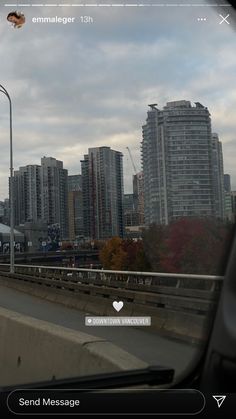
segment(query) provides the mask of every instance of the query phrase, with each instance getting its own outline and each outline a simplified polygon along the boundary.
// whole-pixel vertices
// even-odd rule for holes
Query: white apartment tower
[[[190,101],[182,100],[167,103],[161,111],[156,105],[149,105],[146,122],[143,128],[143,134],[141,150],[142,156],[144,191],[144,208],[145,226],[152,223],[163,224],[168,224],[173,220],[186,216],[197,217],[209,217],[214,216],[223,218],[222,200],[221,193],[222,187],[223,161],[221,144],[216,134],[212,135],[210,114],[207,108],[198,102],[193,107]]]

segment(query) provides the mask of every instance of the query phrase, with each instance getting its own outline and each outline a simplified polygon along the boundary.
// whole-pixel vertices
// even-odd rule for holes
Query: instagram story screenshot
[[[236,165],[236,87],[236,11],[232,2],[196,0],[104,0],[32,1],[0,3],[0,367],[0,413],[6,417],[25,416],[143,416],[232,417],[236,409]]]

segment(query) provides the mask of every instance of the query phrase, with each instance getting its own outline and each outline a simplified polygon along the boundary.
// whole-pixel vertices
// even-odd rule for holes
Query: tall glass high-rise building
[[[83,207],[84,211],[84,232],[85,236],[95,239],[104,239],[116,236],[123,237],[124,232],[123,209],[123,154],[104,146],[100,147],[90,148],[87,155],[84,156],[84,160],[81,162],[82,176]]]
[[[68,238],[68,171],[63,168],[63,162],[51,157],[43,157],[41,160],[42,182],[42,217],[45,222],[49,225],[59,224],[60,230],[60,236],[62,240]]]
[[[29,221],[34,222],[38,221],[42,219],[41,192],[41,167],[38,165],[28,165],[19,168],[19,170],[14,171],[13,185],[14,191],[14,221],[15,225],[19,225]]]
[[[67,170],[63,168],[63,162],[51,157],[43,157],[41,160],[41,165],[28,165],[20,168],[14,172],[13,186],[14,188],[14,224],[19,225],[28,222],[36,223],[43,220],[47,225],[59,224],[61,239],[68,239],[68,174]]]
[[[224,176],[223,157],[222,144],[219,140],[218,134],[214,133],[212,135],[212,174],[213,192],[214,200],[213,198],[215,213],[216,218],[225,219],[224,188]]]
[[[167,103],[161,111],[156,105],[150,105],[147,115],[146,123],[143,127],[142,150],[142,160],[144,183],[144,203],[145,225],[153,223],[162,224],[168,224],[173,220],[186,216],[203,217],[215,216],[222,218],[223,204],[220,190],[223,179],[223,158],[218,137],[212,135],[210,114],[207,108],[198,102],[193,107],[190,101],[182,100]],[[218,181],[214,177],[214,169],[217,173]],[[218,202],[216,206],[216,196],[218,196]],[[213,153],[214,145],[217,150]]]
[[[137,172],[133,177],[133,187],[134,203],[135,209],[138,214],[138,225],[143,225],[144,223],[144,205],[143,186],[143,172]]]
[[[80,236],[84,235],[83,216],[83,207],[82,184],[82,178],[81,173],[77,175],[72,175],[68,176],[68,199],[69,221],[69,239],[74,240]]]

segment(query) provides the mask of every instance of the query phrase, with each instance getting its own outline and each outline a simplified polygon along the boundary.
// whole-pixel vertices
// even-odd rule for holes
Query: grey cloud
[[[66,16],[71,14],[69,10],[50,8],[27,10],[27,25],[18,33],[6,24],[6,28],[0,27],[1,82],[8,88],[13,98],[15,167],[31,163],[40,163],[40,158],[44,155],[51,155],[63,160],[70,173],[79,173],[81,161],[89,146],[108,145],[123,152],[126,190],[131,191],[133,169],[126,153],[126,145],[130,146],[138,169],[140,169],[140,149],[141,127],[145,120],[147,104],[158,101],[160,108],[167,101],[182,98],[201,102],[208,107],[212,115],[213,129],[220,133],[224,145],[225,155],[225,167],[236,179],[232,159],[225,147],[234,138],[235,130],[234,114],[231,110],[235,109],[236,99],[233,80],[235,72],[236,60],[234,52],[236,43],[229,28],[219,28],[216,13],[209,11],[209,25],[201,28],[196,21],[197,12],[193,10],[175,10],[174,13],[167,10],[117,10],[92,10],[88,12],[94,16],[95,22],[90,28],[79,24],[72,26],[34,25],[29,23],[31,17],[42,13],[46,16],[62,13]],[[0,98],[0,130],[1,152],[0,193],[3,197],[7,195],[7,181],[9,149],[8,134],[8,109],[6,101]],[[72,11],[80,15],[81,11]]]

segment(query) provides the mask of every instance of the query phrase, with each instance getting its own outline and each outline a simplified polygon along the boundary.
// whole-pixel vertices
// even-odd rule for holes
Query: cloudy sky
[[[26,25],[20,29],[13,29],[5,19],[10,8],[0,6],[0,81],[8,90],[12,98],[14,115],[14,168],[28,164],[39,164],[42,156],[52,156],[63,161],[70,174],[80,173],[80,162],[89,147],[107,145],[124,153],[125,192],[131,192],[133,170],[125,147],[130,146],[137,169],[141,168],[140,157],[141,126],[145,121],[148,103],[158,103],[160,109],[168,101],[182,99],[200,102],[210,109],[213,131],[218,133],[223,144],[225,173],[231,173],[233,189],[236,189],[236,120],[235,116],[236,102],[235,76],[236,72],[236,39],[233,22],[229,16],[230,25],[224,22],[220,24],[219,12],[226,16],[228,10],[205,7],[163,7],[94,7],[25,7]],[[0,200],[8,196],[9,147],[8,107],[6,99],[0,95],[0,140],[1,148],[0,171]],[[32,18],[42,16],[77,16],[74,24],[39,24],[32,22]],[[80,23],[80,15],[93,17],[93,24]],[[198,17],[206,17],[207,21],[199,21]]]

